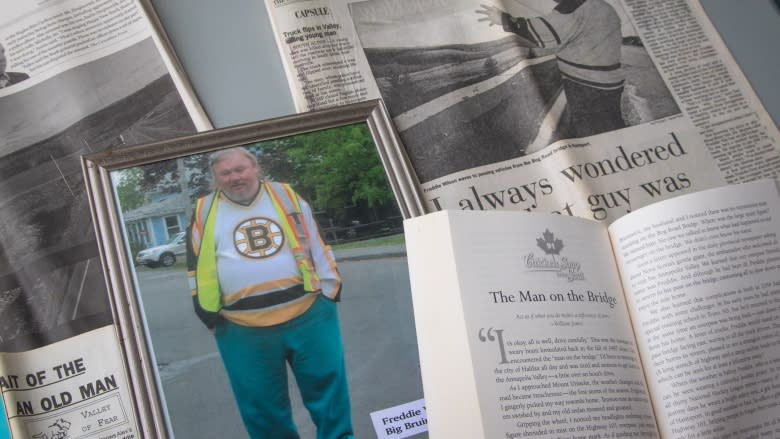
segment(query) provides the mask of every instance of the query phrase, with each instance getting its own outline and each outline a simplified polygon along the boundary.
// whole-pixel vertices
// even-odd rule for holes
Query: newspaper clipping
[[[85,437],[127,439],[140,437],[136,426],[134,411],[118,345],[104,343],[113,336],[113,327],[105,326],[65,341],[22,353],[5,354],[3,358],[8,364],[0,378],[0,388],[3,392],[10,426],[15,437],[52,438]],[[84,346],[102,346],[102,349],[85,349]]]
[[[266,5],[278,46],[296,109],[302,112],[380,98],[376,85],[354,29],[346,3],[330,0],[266,0]]]
[[[376,87],[392,116],[430,212],[443,209],[513,209],[556,212],[610,222],[631,211],[658,200],[719,185],[777,175],[780,170],[779,133],[696,0],[523,0],[519,1],[435,0],[300,1],[282,2],[266,1],[294,95],[302,89],[308,100],[330,105],[319,87],[308,87],[311,76],[301,75],[310,65],[323,73],[322,78],[358,78],[367,98]],[[350,51],[336,54],[310,48],[332,45],[337,41],[349,41]],[[311,37],[303,30],[327,22],[331,32]],[[309,64],[293,62],[306,46]],[[319,12],[316,24],[306,15],[311,8]],[[320,87],[332,94],[336,84]]]
[[[210,125],[193,95],[177,87],[186,83],[169,53],[160,46],[149,16],[136,0],[76,0],[23,2],[0,0],[3,15],[0,21],[0,225],[0,383],[4,411],[12,437],[110,437],[123,438],[138,437],[136,423],[104,279],[83,182],[80,158],[81,154],[193,133]],[[0,436],[4,436],[7,424],[0,421]]]

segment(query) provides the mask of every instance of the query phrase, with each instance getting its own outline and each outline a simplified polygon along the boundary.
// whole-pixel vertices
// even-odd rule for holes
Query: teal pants
[[[298,439],[299,435],[293,421],[290,403],[286,364],[290,365],[304,403],[316,427],[318,439],[353,439],[350,405],[342,344],[335,302],[320,296],[304,314],[290,321],[271,327],[245,327],[225,321],[216,327],[216,340],[245,426],[252,439]]]

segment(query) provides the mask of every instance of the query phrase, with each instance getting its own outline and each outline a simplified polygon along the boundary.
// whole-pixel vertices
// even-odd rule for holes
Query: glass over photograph
[[[144,327],[130,337],[153,366],[135,372],[139,386],[153,389],[138,397],[140,407],[148,403],[151,422],[174,437],[307,437],[352,438],[386,437],[386,421],[372,422],[372,413],[388,409],[419,406],[424,412],[406,422],[407,436],[425,437],[425,419],[402,224],[404,214],[398,205],[368,121],[236,144],[236,139],[197,141],[205,151],[146,163],[106,170],[103,179],[110,186],[92,191],[94,205],[99,207],[101,190],[112,198],[101,212],[113,217],[109,226],[122,240],[102,239],[109,260],[112,246],[124,263],[130,283],[123,292],[121,276],[114,277],[114,305],[127,324],[138,317]],[[133,365],[131,346],[125,348]]]

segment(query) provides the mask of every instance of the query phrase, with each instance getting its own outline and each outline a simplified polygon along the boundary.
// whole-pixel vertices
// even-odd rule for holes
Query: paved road
[[[337,254],[344,283],[341,302],[339,306],[353,410],[352,415],[357,439],[376,437],[369,416],[370,412],[422,398],[422,393],[406,261],[402,247],[385,247],[380,254],[370,250],[354,250]],[[155,270],[141,269],[138,274],[144,308],[174,433],[178,437],[217,437],[246,438],[213,338],[193,314],[185,274],[178,270]],[[302,438],[315,438],[314,429],[297,395],[297,388],[292,386],[291,396],[293,400],[296,421],[300,427]]]

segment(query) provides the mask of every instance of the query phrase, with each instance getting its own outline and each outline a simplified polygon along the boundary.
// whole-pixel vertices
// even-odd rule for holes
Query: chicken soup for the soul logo
[[[531,271],[547,271],[556,273],[558,277],[565,278],[570,282],[577,280],[585,280],[584,274],[581,270],[580,263],[560,255],[564,247],[564,242],[560,239],[555,237],[555,234],[546,229],[541,238],[536,238],[537,246],[543,250],[544,254],[537,256],[534,252],[530,252],[525,259],[526,267]]]

